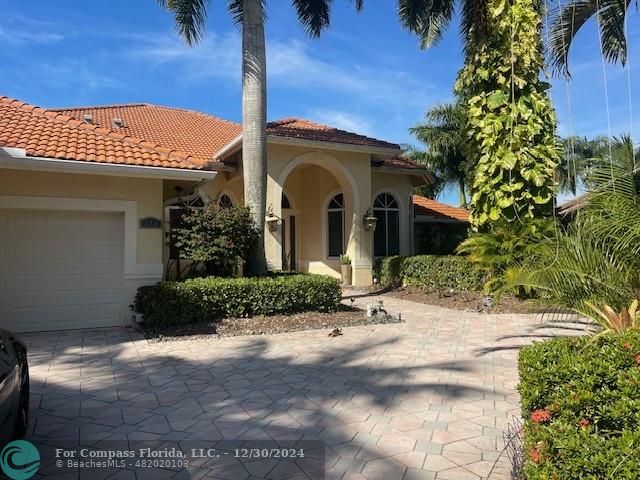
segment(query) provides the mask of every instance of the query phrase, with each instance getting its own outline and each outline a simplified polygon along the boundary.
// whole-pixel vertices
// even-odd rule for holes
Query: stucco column
[[[282,270],[282,224],[280,219],[275,230],[271,231],[269,225],[265,219],[265,251],[268,270]],[[281,200],[282,196],[282,188],[272,176],[268,174],[267,181],[267,203],[266,201],[267,214],[272,213],[276,218],[281,219],[282,217]]]
[[[373,254],[372,250],[373,240],[372,232],[368,232],[364,227],[363,218],[367,210],[371,204],[371,174],[369,164],[367,163],[366,174],[361,174],[357,175],[357,187],[353,194],[359,198],[352,203],[359,206],[356,212],[351,205],[348,213],[352,218],[351,232],[347,251],[352,261],[352,285],[358,287],[363,287],[371,285],[372,281],[373,259]]]

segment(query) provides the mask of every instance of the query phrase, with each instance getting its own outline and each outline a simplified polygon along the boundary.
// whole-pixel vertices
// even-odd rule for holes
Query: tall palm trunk
[[[465,178],[461,178],[457,181],[459,181],[459,195],[460,206],[464,208],[468,207],[467,206],[466,191],[465,186]]]
[[[267,160],[266,129],[266,62],[264,20],[261,0],[244,0],[243,20],[242,29],[243,33],[242,54],[242,128],[243,140],[242,155],[244,183],[244,196],[245,206],[249,207],[260,231],[258,243],[250,260],[250,269],[252,274],[262,274],[266,272],[264,233],[266,210]]]

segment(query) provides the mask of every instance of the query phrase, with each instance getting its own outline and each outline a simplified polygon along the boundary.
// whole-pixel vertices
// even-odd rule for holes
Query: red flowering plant
[[[578,426],[585,428],[591,425],[593,423],[588,419],[582,418],[584,419],[579,420],[578,422]]]
[[[531,414],[531,420],[535,423],[545,423],[551,420],[551,414],[549,410],[547,409],[536,409],[538,410],[534,410]]]
[[[537,464],[539,463],[542,457],[542,455],[540,451],[534,447],[531,447],[529,451],[529,456],[532,462],[536,463]]]

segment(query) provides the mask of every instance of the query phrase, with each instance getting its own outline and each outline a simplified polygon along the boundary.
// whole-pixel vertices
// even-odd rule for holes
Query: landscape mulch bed
[[[329,334],[334,328],[391,323],[399,323],[398,319],[394,317],[368,319],[363,310],[342,306],[339,310],[331,313],[311,312],[287,315],[260,316],[245,318],[230,318],[217,321],[181,325],[151,326],[142,326],[145,337],[150,341],[165,341],[203,339],[248,335],[257,335],[281,333],[315,329],[326,329]]]
[[[452,293],[446,292],[427,292],[418,288],[406,287],[399,287],[386,292],[384,295],[416,302],[421,303],[440,306],[446,308],[465,311],[472,311],[476,312],[481,311],[489,313],[515,313],[519,314],[526,313],[538,313],[541,307],[532,300],[524,300],[511,296],[503,296],[498,303],[491,306],[491,308],[486,308],[483,304],[483,300],[486,295],[481,292],[456,292]]]

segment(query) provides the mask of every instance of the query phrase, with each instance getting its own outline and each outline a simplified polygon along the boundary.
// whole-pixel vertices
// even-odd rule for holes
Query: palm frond
[[[460,33],[465,55],[469,54],[469,47],[477,42],[482,40],[486,35],[489,25],[488,0],[464,0],[462,4]]]
[[[409,31],[416,34],[419,38],[421,48],[428,48],[434,45],[441,39],[444,32],[450,23],[455,10],[455,0],[399,0],[398,5],[398,16],[403,27]]]
[[[323,30],[327,29],[330,25],[330,12],[332,0],[291,0],[300,22],[308,36],[313,37],[319,37]]]
[[[602,44],[603,55],[607,61],[614,63],[619,61],[622,65],[626,64],[627,58],[627,41],[625,33],[625,21],[626,13],[630,3],[630,0],[608,0],[600,2],[600,17],[599,21],[601,30]]]
[[[570,76],[568,57],[571,46],[577,32],[591,19],[599,16],[603,47],[603,54],[607,60],[612,62],[621,61],[624,65],[626,61],[627,49],[624,27],[626,11],[632,0],[573,0],[570,2],[555,8],[550,13],[550,30],[548,50],[552,67],[555,73]]]
[[[243,20],[244,0],[229,0],[228,5],[228,10],[230,13],[235,24],[237,25],[241,25]],[[264,18],[266,18],[266,0],[260,0],[261,2],[262,13]]]
[[[210,0],[157,0],[161,7],[165,8],[174,15],[176,29],[183,38],[187,45],[191,46],[195,44],[200,40],[206,24],[208,8],[210,4]]]

